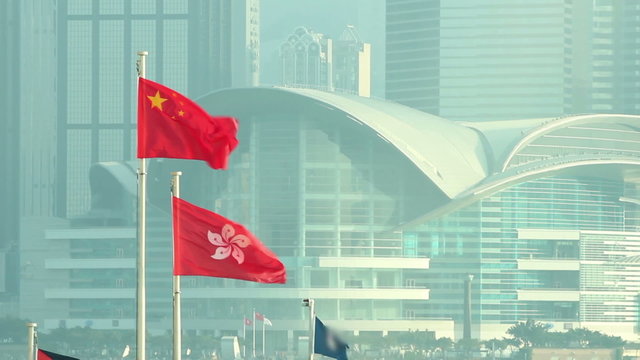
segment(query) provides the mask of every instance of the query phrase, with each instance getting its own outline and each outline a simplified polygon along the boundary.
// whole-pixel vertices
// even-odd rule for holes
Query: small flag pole
[[[36,356],[37,352],[36,347],[36,331],[37,323],[34,323],[30,322],[26,324],[28,330],[27,353],[27,360],[36,360]]]
[[[179,275],[174,275],[173,278],[173,360],[181,360],[181,300],[180,277]],[[173,196],[179,199],[180,195],[179,180],[182,172],[178,171],[176,172],[172,172],[172,185],[171,187]],[[175,268],[175,247],[174,249],[174,270]]]
[[[137,266],[137,295],[136,338],[136,360],[146,360],[146,355],[146,286],[145,275],[146,257],[145,258],[146,249],[146,158],[139,158],[138,181],[138,243]],[[145,78],[146,74],[146,61],[147,51],[139,51],[137,54],[139,58],[137,61],[138,77]]]
[[[255,326],[256,320],[256,316],[255,307],[253,310],[253,323],[252,321],[253,329],[253,333],[252,352],[252,357],[255,358],[256,356],[256,343],[255,339],[256,331]]]
[[[265,328],[265,322],[266,322],[263,318],[262,325],[262,353],[263,359],[265,356],[265,347],[266,343]]]
[[[246,318],[243,314],[243,346],[242,353],[243,359],[246,359]]]
[[[315,340],[315,303],[314,299],[308,299],[310,325],[309,323],[310,330],[309,345],[309,360],[313,360],[313,357],[315,348],[314,344]]]

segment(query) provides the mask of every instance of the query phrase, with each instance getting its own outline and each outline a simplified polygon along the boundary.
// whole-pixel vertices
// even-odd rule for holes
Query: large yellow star
[[[157,107],[158,108],[162,111],[162,103],[166,101],[167,101],[167,99],[161,97],[159,92],[158,90],[154,96],[147,96],[151,102],[151,108]]]

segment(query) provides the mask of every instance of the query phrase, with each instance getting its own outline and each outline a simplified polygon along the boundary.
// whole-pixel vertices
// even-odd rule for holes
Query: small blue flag
[[[337,336],[333,331],[329,329],[316,317],[315,322],[314,351],[316,353],[339,360],[348,360],[347,357],[346,350],[350,347],[337,337]]]

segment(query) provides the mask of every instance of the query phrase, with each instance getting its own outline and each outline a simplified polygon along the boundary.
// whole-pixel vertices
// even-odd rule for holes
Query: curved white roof
[[[278,88],[247,88],[223,90],[203,97],[199,102],[215,114],[222,99],[225,104],[241,101],[243,107],[268,104],[274,107],[296,104],[304,111],[306,104],[318,105],[330,112],[339,111],[347,119],[365,126],[403,154],[451,200],[445,203],[434,204],[431,212],[411,223],[418,223],[437,215],[448,212],[492,194],[516,183],[565,171],[573,171],[577,168],[585,169],[595,176],[630,176],[640,180],[640,115],[598,114],[568,116],[555,118],[467,123],[451,121],[392,102],[308,89]],[[597,170],[602,165],[614,170],[605,173]]]
[[[247,88],[225,90],[208,95],[198,100],[204,107],[216,114],[216,103],[214,98],[225,96],[244,99],[247,106],[258,101],[269,101],[283,105],[312,103],[320,105],[330,111],[341,111],[345,118],[365,126],[400,151],[450,198],[454,198],[470,187],[482,181],[487,175],[488,166],[484,150],[483,139],[477,131],[454,122],[429,114],[395,103],[349,95],[345,95],[308,89],[278,88]]]

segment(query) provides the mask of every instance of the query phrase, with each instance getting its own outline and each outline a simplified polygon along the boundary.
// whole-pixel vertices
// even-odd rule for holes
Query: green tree
[[[502,350],[506,349],[506,348],[511,345],[515,345],[513,339],[507,339],[505,338],[501,339],[493,338],[495,339],[486,340],[481,342],[487,349],[498,350]]]
[[[435,349],[440,351],[443,353],[452,349],[454,344],[453,340],[447,337],[442,337],[437,339],[435,345]]]
[[[549,325],[529,319],[525,322],[519,322],[508,329],[507,334],[511,335],[516,341],[518,348],[527,348],[535,346],[544,346],[549,337]]]
[[[467,352],[479,349],[480,345],[480,341],[476,339],[464,339],[464,338],[457,341],[456,346],[455,346],[457,350]]]
[[[577,346],[591,348],[616,348],[624,346],[625,342],[620,336],[612,336],[604,334],[598,331],[595,331],[584,328],[570,329],[566,334],[567,342],[571,345],[576,344]]]
[[[27,330],[26,323],[30,321],[14,317],[5,317],[0,319],[0,342],[15,343],[26,343],[27,339]]]
[[[416,350],[427,350],[435,348],[435,336],[434,332],[426,330],[424,331],[417,330],[411,331],[405,332],[392,332],[385,336],[385,344],[389,347],[395,346],[400,347],[410,347]]]

